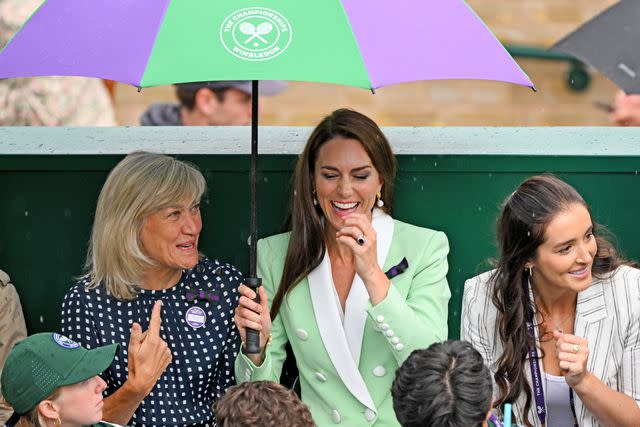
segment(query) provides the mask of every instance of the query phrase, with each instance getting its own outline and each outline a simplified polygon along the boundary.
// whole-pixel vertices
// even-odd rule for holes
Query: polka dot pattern
[[[212,409],[213,402],[225,392],[228,387],[234,384],[234,362],[240,346],[240,339],[233,321],[233,313],[238,301],[237,289],[242,280],[242,274],[232,266],[215,260],[204,259],[193,269],[184,271],[179,283],[168,289],[156,291],[142,290],[136,299],[129,301],[119,301],[109,295],[104,287],[85,289],[88,278],[81,280],[68,291],[63,302],[61,316],[63,334],[90,349],[117,342],[120,347],[112,364],[103,376],[108,385],[106,395],[113,394],[127,379],[127,348],[132,322],[138,322],[146,331],[154,302],[159,299],[163,300],[161,335],[172,351],[173,359],[150,393],[138,408],[128,425],[135,426],[204,426],[215,425],[215,419]],[[184,296],[186,288],[213,291],[220,297],[217,302],[198,300],[189,303]],[[204,327],[195,328],[186,323],[186,311],[195,305],[199,306],[207,314]]]

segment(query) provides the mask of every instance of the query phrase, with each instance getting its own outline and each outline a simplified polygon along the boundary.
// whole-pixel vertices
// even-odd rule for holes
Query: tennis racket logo
[[[220,27],[220,39],[225,49],[239,59],[250,61],[263,61],[272,59],[282,54],[290,45],[292,38],[291,24],[281,13],[271,9],[259,7],[236,10],[227,16]]]

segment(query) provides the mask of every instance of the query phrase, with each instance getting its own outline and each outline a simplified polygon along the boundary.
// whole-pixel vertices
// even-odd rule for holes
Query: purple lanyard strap
[[[536,411],[542,427],[546,427],[546,416],[547,414],[544,396],[544,390],[542,384],[541,372],[536,347],[534,346],[529,349],[529,360],[534,392],[536,407]],[[569,388],[569,399],[574,421],[574,427],[578,427],[577,418],[575,408],[573,388]],[[527,323],[527,327],[530,334],[535,340],[535,330],[532,322],[528,321]]]

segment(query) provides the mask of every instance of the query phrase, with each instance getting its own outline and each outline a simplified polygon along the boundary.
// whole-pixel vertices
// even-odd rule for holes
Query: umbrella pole
[[[250,276],[245,278],[245,284],[253,289],[256,293],[255,301],[260,302],[258,293],[258,289],[261,285],[261,278],[257,278],[257,166],[258,144],[258,107],[259,85],[258,80],[252,80],[252,110],[251,133],[251,150],[250,173],[251,198],[250,205]],[[245,350],[246,354],[256,354],[260,353],[260,333],[254,329],[247,328],[246,333],[246,346]]]

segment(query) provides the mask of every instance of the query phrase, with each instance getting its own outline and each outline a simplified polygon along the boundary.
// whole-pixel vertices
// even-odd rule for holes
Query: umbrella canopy
[[[550,50],[561,52],[571,55],[593,66],[615,83],[628,94],[640,94],[640,0],[622,0],[595,17],[555,44]]]
[[[48,0],[36,12],[0,54],[0,78],[47,75],[78,75],[116,80],[140,87],[187,82],[219,80],[292,80],[334,83],[372,89],[400,82],[439,79],[472,79],[504,81],[533,87],[532,82],[463,0],[404,0],[377,2],[366,0],[323,0],[319,1],[279,0],[108,0]]]

